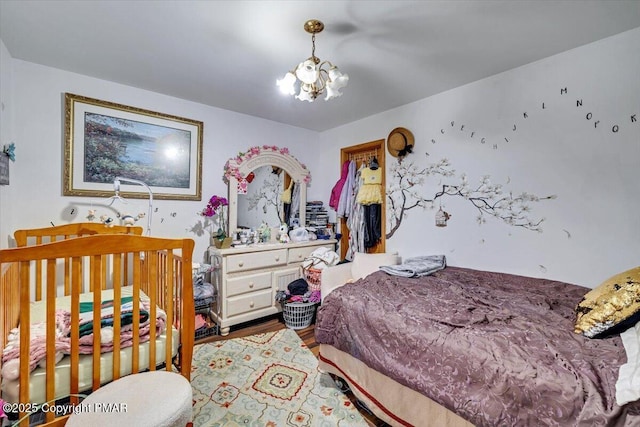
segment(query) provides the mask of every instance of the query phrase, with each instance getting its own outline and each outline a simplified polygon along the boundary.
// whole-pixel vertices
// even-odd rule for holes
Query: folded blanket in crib
[[[125,297],[121,306],[121,342],[130,340],[132,336],[133,314],[133,302],[131,297]],[[113,301],[109,300],[102,303],[105,308],[101,318],[101,335],[100,339],[103,346],[113,342]],[[66,340],[70,339],[71,321],[71,313],[67,310],[56,310],[56,328],[58,335]],[[92,312],[80,313],[79,330],[86,329],[85,334],[80,333],[80,347],[85,342],[92,346],[93,336],[93,317]],[[147,300],[140,300],[140,320],[139,324],[140,336],[149,333],[149,319],[150,305]],[[159,308],[156,308],[156,328],[159,334],[164,331],[166,322],[166,313]],[[92,303],[80,303],[81,307],[84,305],[85,309],[92,308]],[[91,337],[91,339],[85,339],[85,337]],[[108,348],[102,352],[111,350]]]
[[[93,329],[93,302],[81,302],[79,308],[79,331],[81,337],[92,333]],[[120,314],[121,326],[126,326],[133,323],[133,297],[123,297],[121,300]],[[113,325],[114,319],[114,315],[113,311],[114,305],[113,299],[101,302],[100,317],[101,328]],[[139,320],[141,325],[149,319],[149,313],[141,300],[139,307]],[[70,331],[68,331],[66,336],[70,336]]]
[[[30,324],[29,362],[31,371],[46,357],[46,322]],[[55,343],[56,355],[66,355],[71,353],[71,339],[69,335],[71,324],[71,313],[67,310],[56,310],[55,314],[56,322]],[[20,355],[20,332],[19,327],[11,330],[7,344],[2,354],[3,367],[1,377],[8,379],[16,379],[17,377],[9,378],[6,374],[10,369],[4,369],[11,365],[6,362],[17,363]],[[113,351],[114,342],[113,329],[113,311],[111,308],[111,324],[101,327],[99,340],[101,344],[100,349],[101,353]],[[140,322],[138,334],[140,344],[149,341],[151,326],[149,319],[150,306],[148,301],[141,300],[141,311],[147,312],[145,320]],[[88,334],[79,337],[79,354],[93,354],[93,345],[94,339],[92,325]],[[132,321],[125,325],[123,323],[119,338],[121,349],[132,346],[134,333],[132,329]],[[157,307],[155,327],[157,336],[162,334],[166,328],[166,313]],[[109,302],[105,302],[107,307]]]
[[[415,277],[426,276],[443,269],[446,267],[446,259],[444,255],[432,255],[430,256],[422,256],[407,258],[403,263],[398,265],[380,266],[380,270],[392,275],[404,277]]]

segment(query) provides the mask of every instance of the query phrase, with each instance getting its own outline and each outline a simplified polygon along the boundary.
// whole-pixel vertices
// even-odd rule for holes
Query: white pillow
[[[378,271],[380,266],[387,265],[396,265],[400,263],[400,258],[397,254],[385,253],[361,253],[359,252],[354,255],[351,268],[352,277],[354,281],[358,279],[363,278],[376,271]]]
[[[640,322],[620,334],[627,356],[627,363],[620,366],[618,379],[615,386],[616,390],[616,401],[619,406],[640,399]]]

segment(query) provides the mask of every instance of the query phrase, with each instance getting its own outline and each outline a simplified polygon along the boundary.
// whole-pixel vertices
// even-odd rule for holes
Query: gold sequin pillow
[[[602,338],[622,332],[637,323],[640,319],[640,266],[616,275],[608,279],[599,286],[587,293],[576,307],[577,316],[574,331],[590,338]]]

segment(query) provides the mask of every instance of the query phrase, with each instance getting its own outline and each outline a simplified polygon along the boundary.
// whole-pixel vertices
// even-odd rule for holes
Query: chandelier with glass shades
[[[296,96],[297,99],[304,101],[312,102],[326,90],[326,100],[341,96],[340,89],[346,86],[349,79],[348,75],[340,72],[337,67],[328,61],[321,61],[315,54],[315,35],[324,30],[324,24],[318,20],[312,19],[305,22],[304,27],[305,31],[312,34],[312,55],[306,60],[298,64],[294,70],[289,72],[281,79],[276,82],[283,94],[294,95],[296,91],[296,84],[299,79],[299,92]]]

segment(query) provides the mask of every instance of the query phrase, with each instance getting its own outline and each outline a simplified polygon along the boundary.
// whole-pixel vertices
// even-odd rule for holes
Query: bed
[[[191,273],[194,242],[190,239],[166,239],[141,236],[139,227],[105,229],[103,225],[72,225],[71,229],[43,229],[39,232],[16,233],[16,240],[22,247],[0,250],[0,343],[2,347],[2,399],[7,402],[37,404],[67,401],[71,405],[77,405],[82,396],[119,377],[147,370],[165,369],[177,371],[190,380],[194,333],[193,287]],[[63,425],[67,416],[48,411],[44,416],[44,425]],[[20,405],[18,418],[24,419],[29,406]],[[29,235],[37,241],[20,240]],[[29,347],[29,352],[18,350]]]
[[[603,339],[593,339],[574,333],[575,308],[589,289],[556,281],[454,267],[449,266],[428,276],[407,278],[380,271],[334,290],[324,298],[318,311],[315,332],[319,345],[320,368],[345,380],[355,395],[381,419],[393,425],[446,426],[450,427],[491,426],[640,426],[640,401],[617,406],[615,398],[615,384],[620,366],[627,360],[620,336],[616,335]]]

